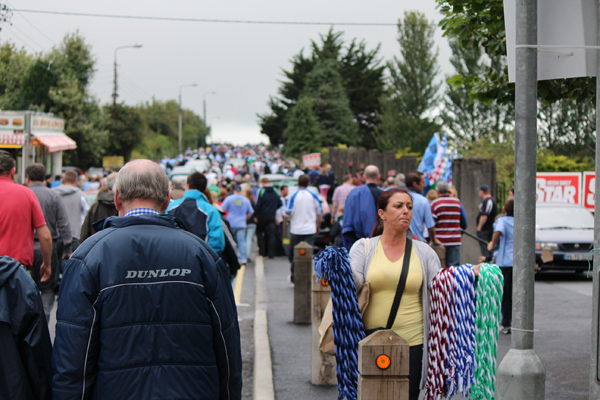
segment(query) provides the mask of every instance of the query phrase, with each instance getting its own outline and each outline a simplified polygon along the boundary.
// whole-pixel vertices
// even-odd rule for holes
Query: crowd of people
[[[251,260],[255,234],[259,255],[268,258],[285,255],[282,245],[282,230],[289,230],[290,281],[294,282],[294,246],[303,241],[313,245],[324,221],[331,226],[329,244],[348,249],[357,290],[367,281],[371,284],[371,300],[363,318],[366,330],[379,327],[392,317],[392,329],[410,341],[411,399],[422,387],[427,350],[428,286],[442,264],[431,246],[444,249],[445,267],[459,265],[463,231],[467,226],[466,213],[452,185],[441,181],[426,198],[424,174],[414,171],[384,178],[377,167],[369,164],[362,172],[336,178],[328,164],[305,169],[265,146],[243,146],[217,145],[211,148],[192,150],[173,158],[131,161],[117,172],[107,171],[90,190],[99,190],[92,205],[83,191],[90,188],[90,181],[71,170],[64,172],[58,184],[48,181],[44,165],[35,163],[26,168],[27,188],[14,183],[15,161],[9,152],[0,151],[0,298],[9,297],[11,329],[0,323],[0,335],[13,338],[0,363],[19,365],[9,376],[0,376],[1,387],[7,398],[103,398],[124,397],[191,397],[236,399],[241,397],[241,352],[237,313],[230,281]],[[484,262],[495,257],[505,276],[505,285],[512,285],[512,253],[513,205],[511,197],[504,206],[505,215],[497,219],[497,205],[485,184],[478,190],[481,201],[476,224]],[[184,181],[168,179],[168,173],[197,159],[209,161],[206,171],[190,171]],[[402,269],[407,267],[405,293],[395,318],[388,315]],[[46,327],[56,296],[60,293],[54,349]],[[290,177],[296,190],[288,194],[288,185],[271,186],[272,173]],[[504,333],[510,333],[510,295],[502,305]]]

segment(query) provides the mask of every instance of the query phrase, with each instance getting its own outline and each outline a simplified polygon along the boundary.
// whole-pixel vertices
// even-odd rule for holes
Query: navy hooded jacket
[[[54,373],[53,386],[53,400],[70,399],[241,399],[242,369],[239,329],[236,308],[228,272],[217,255],[206,243],[195,236],[178,228],[177,219],[169,214],[106,218],[102,225],[102,230],[85,241],[67,263],[60,290],[53,362]]]
[[[51,399],[51,382],[52,378],[51,365],[52,346],[40,295],[35,283],[18,261],[7,256],[0,256],[0,399],[38,400],[45,399]]]

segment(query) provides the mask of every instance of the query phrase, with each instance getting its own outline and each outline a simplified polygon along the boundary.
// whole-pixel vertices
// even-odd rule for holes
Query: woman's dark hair
[[[508,216],[514,216],[514,198],[508,198],[505,202],[504,208],[507,215]]]
[[[385,211],[389,203],[390,198],[394,195],[399,193],[403,193],[411,197],[407,189],[403,187],[395,187],[382,192],[379,198],[377,206],[377,210],[381,209]],[[371,234],[371,237],[380,236],[383,232],[383,222],[377,211],[376,221]]]

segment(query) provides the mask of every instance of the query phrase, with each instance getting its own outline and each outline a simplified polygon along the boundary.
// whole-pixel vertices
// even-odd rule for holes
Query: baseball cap
[[[486,192],[489,192],[490,190],[489,186],[484,184],[479,187],[479,190]]]

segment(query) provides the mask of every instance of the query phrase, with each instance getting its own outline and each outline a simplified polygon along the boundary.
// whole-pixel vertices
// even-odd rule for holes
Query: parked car
[[[188,161],[184,166],[177,166],[173,168],[169,174],[169,180],[181,180],[186,181],[188,175],[195,171],[203,173],[207,171],[210,167],[210,160],[206,159],[195,159]]]
[[[536,263],[541,270],[564,270],[583,271],[587,270],[593,259],[590,252],[593,248],[594,236],[594,218],[591,212],[582,206],[576,205],[539,203],[536,207]]]

